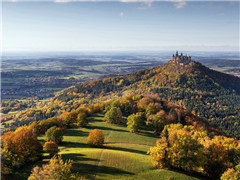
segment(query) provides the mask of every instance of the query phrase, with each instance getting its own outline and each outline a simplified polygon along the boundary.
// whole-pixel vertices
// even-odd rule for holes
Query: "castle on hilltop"
[[[181,52],[181,55],[178,54],[178,52],[177,50],[175,56],[173,53],[172,60],[173,61],[178,63],[189,64],[187,63],[191,62],[191,56],[186,56],[188,55],[184,56]]]

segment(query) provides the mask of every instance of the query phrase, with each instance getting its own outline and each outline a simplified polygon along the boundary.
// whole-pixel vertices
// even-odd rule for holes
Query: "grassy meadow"
[[[78,172],[87,179],[129,179],[133,180],[152,179],[171,180],[175,179],[184,180],[194,180],[201,179],[203,178],[193,177],[179,172],[167,170],[159,170],[152,167],[149,157],[147,152],[151,146],[155,145],[155,142],[158,138],[149,130],[145,130],[139,134],[133,134],[128,131],[127,127],[119,125],[115,125],[109,124],[103,121],[103,114],[97,114],[93,117],[89,117],[89,125],[85,128],[78,128],[66,129],[64,132],[63,142],[60,147],[60,153],[65,160],[69,159],[73,160],[73,166],[72,168],[73,172]],[[92,148],[87,145],[87,137],[90,131],[97,128],[103,130],[105,138],[105,144],[103,148]],[[17,180],[26,179],[29,175],[33,166],[34,165],[23,167],[20,171],[15,173],[14,177],[11,177],[12,180],[17,179]],[[47,162],[50,159],[46,153],[44,159],[34,164],[36,165],[41,165]],[[39,139],[43,144],[45,141],[45,137],[40,135]]]

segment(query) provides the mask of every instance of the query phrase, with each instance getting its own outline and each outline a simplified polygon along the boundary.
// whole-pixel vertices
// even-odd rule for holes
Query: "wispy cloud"
[[[173,2],[176,9],[180,9],[184,8],[187,4],[186,1],[180,0],[166,0],[172,2]]]
[[[119,17],[121,17],[125,16],[124,15],[123,11],[122,13],[121,11],[119,15],[121,16]]]
[[[224,16],[226,14],[222,13],[218,13],[218,14],[215,15],[217,16]]]
[[[49,2],[62,3],[77,2],[102,2],[106,0],[1,0],[4,2]]]
[[[73,1],[71,0],[54,0],[55,3],[67,3]]]
[[[146,9],[147,8],[151,8],[154,1],[157,2],[172,2],[176,9],[180,9],[185,7],[188,4],[185,2],[189,0],[1,0],[4,2],[21,2],[25,1],[31,2],[42,1],[49,2],[62,3],[79,2],[101,2],[106,1],[110,2],[110,1],[114,2],[131,3],[141,3],[145,4]]]
[[[147,7],[151,7],[152,5],[153,0],[119,0],[120,2],[127,3],[134,3],[138,2],[143,3],[147,5]]]

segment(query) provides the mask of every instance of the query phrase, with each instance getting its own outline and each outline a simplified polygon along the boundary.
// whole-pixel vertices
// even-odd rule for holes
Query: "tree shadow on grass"
[[[79,173],[83,176],[88,179],[94,179],[95,175],[96,174],[101,176],[102,175],[110,174],[113,175],[133,175],[133,173],[116,168],[112,167],[104,166],[99,166],[99,162],[102,160],[92,158],[88,158],[84,157],[85,155],[78,153],[72,153],[68,154],[62,154],[62,158],[65,160],[68,159],[72,159],[73,161],[72,167],[72,171],[76,173],[78,172]],[[81,163],[81,161],[85,161],[83,162],[89,161],[89,163]]]
[[[91,158],[87,158],[86,155],[78,153],[69,153],[67,154],[63,154],[61,155],[63,159],[66,159],[64,160],[69,159],[70,159],[74,161],[100,161],[97,159]]]
[[[98,166],[98,170],[96,171],[98,171],[98,175],[110,174],[113,175],[134,175],[134,173],[119,169],[119,168],[104,166]]]
[[[159,136],[153,133],[153,131],[151,127],[147,126],[144,126],[140,129],[143,131],[140,131],[139,135],[147,136],[148,137],[152,137],[156,138],[157,137],[158,139]]]
[[[140,132],[139,135],[150,137],[155,138],[159,138],[161,137],[154,134],[155,133],[145,132]]]
[[[80,148],[78,147],[85,148],[89,148],[89,146],[88,145],[84,143],[76,142],[63,141],[61,144],[61,146],[64,146],[66,148],[72,148],[77,147]]]
[[[141,154],[146,155],[147,153],[148,152],[134,149],[125,148],[121,147],[113,147],[106,145],[105,148],[111,150],[115,150],[129,152]]]
[[[133,175],[135,174],[127,171],[126,171],[113,167],[106,166],[102,165],[103,166],[99,166],[96,164],[89,164],[85,163],[75,164],[73,162],[73,172],[79,173],[87,179],[95,179],[95,175],[97,174],[99,176],[104,176],[108,174],[109,175]]]
[[[126,132],[130,132],[125,130],[119,129],[114,129],[109,127],[97,126],[89,126],[85,128],[90,129],[95,129],[108,130],[113,131]]]
[[[6,179],[17,180],[25,180],[29,178],[27,177],[29,177],[31,173],[33,168],[37,166],[41,167],[43,165],[47,163],[48,163],[49,159],[48,155],[47,157],[43,157],[37,161],[36,162],[32,162],[28,163],[16,170],[14,170],[14,172],[6,177]]]
[[[89,133],[87,132],[85,132],[79,129],[78,130],[76,129],[68,129],[64,131],[64,135],[67,136],[88,136]]]
[[[97,119],[93,117],[90,117],[89,120],[89,122],[103,122],[103,120]]]

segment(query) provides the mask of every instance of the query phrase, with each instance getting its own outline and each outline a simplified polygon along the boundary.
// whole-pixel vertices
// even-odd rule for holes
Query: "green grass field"
[[[152,167],[148,154],[146,154],[150,147],[154,145],[157,139],[150,130],[145,130],[139,134],[133,134],[128,131],[127,127],[118,125],[109,124],[103,121],[103,115],[99,114],[89,118],[90,122],[86,128],[81,128],[65,129],[64,134],[63,142],[60,148],[60,153],[64,159],[73,159],[73,172],[77,172],[88,179],[126,179],[139,180],[148,179],[155,180],[153,179],[170,180],[176,179],[183,180],[195,180],[203,178],[194,177],[178,172],[167,170],[158,170]],[[86,139],[90,131],[97,128],[103,130],[105,137],[105,146],[102,148],[92,148],[87,145]],[[11,179],[16,179],[20,180],[27,178],[31,168],[26,166]],[[49,160],[47,155],[45,155],[45,159],[36,163],[35,165],[40,165]],[[42,136],[38,138],[44,143],[46,137]]]

